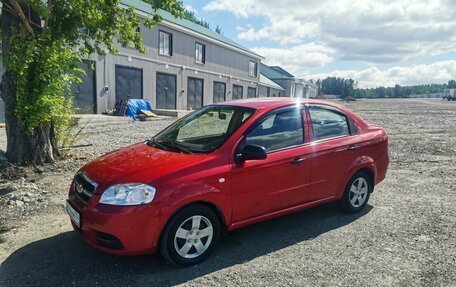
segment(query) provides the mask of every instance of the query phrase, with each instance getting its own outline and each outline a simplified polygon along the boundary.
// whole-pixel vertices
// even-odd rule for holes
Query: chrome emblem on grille
[[[75,185],[75,191],[81,194],[83,193],[84,188],[82,184],[76,182]]]

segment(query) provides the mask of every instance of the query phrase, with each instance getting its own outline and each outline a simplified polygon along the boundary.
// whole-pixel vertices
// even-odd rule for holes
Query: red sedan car
[[[388,136],[383,128],[368,124],[344,107],[327,101],[268,98],[239,100],[206,106],[179,120],[151,139],[107,154],[87,164],[75,176],[70,188],[67,209],[75,229],[89,245],[106,252],[120,254],[138,254],[159,252],[171,262],[180,265],[196,264],[208,257],[222,233],[265,220],[325,203],[336,201],[348,212],[358,212],[365,207],[375,186],[385,178],[388,165]]]

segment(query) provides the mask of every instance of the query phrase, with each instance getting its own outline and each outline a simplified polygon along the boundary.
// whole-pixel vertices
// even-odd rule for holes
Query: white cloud
[[[360,71],[352,70],[346,70],[336,71],[329,73],[325,73],[313,75],[305,75],[306,78],[323,79],[329,76],[348,78],[354,79],[359,82],[359,87],[366,88],[371,88],[381,86],[394,86],[396,83],[402,85],[410,85],[434,83],[443,83],[456,78],[456,60],[450,60],[427,64],[416,65],[409,67],[393,67],[388,69],[382,70],[376,67],[371,67]]]
[[[195,9],[190,5],[186,5],[184,8],[189,11],[193,12],[195,15],[198,14],[198,11]]]
[[[238,35],[239,39],[255,41],[262,39],[268,39],[276,42],[280,45],[296,45],[311,41],[317,41],[321,45],[334,49],[346,60],[357,60],[374,63],[381,63],[420,59],[456,50],[456,6],[452,0],[342,0],[335,1],[323,0],[283,0],[279,2],[263,0],[238,0],[235,5],[231,0],[213,0],[204,7],[204,11],[228,11],[239,17],[261,16],[267,20],[261,27],[255,28],[251,26],[242,27]]]
[[[288,49],[282,48],[260,48],[262,47],[252,48],[253,51],[265,57],[264,63],[270,65],[279,65],[288,70],[288,71],[297,75],[301,74],[311,68],[315,68],[324,66],[332,61],[331,55],[333,51],[332,49],[313,43],[306,44],[300,44]]]
[[[238,32],[239,30],[238,38],[242,40],[255,41],[268,37],[270,33],[267,28],[263,28],[258,30],[256,30],[251,26],[247,26],[247,28],[239,27],[237,27]]]

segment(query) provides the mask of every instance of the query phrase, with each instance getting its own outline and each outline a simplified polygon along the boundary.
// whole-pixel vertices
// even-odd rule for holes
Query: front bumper
[[[86,242],[91,246],[104,252],[122,255],[133,255],[155,253],[160,232],[159,215],[159,211],[153,208],[151,204],[140,206],[114,206],[99,204],[99,195],[94,195],[87,204],[83,202],[70,190],[69,202],[74,209],[80,213],[81,219],[81,228],[79,228],[72,222],[73,228],[82,238]]]

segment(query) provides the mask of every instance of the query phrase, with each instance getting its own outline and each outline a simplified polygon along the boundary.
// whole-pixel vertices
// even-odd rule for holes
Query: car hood
[[[98,186],[105,188],[113,184],[138,182],[145,183],[150,183],[162,176],[168,175],[172,172],[188,166],[190,166],[205,159],[208,155],[194,154],[187,154],[162,150],[149,146],[144,142],[136,144],[106,154],[92,161],[83,167],[81,171],[98,184]]]

